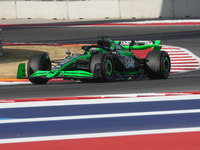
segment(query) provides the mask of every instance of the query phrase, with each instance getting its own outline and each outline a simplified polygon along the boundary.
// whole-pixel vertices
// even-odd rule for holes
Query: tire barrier
[[[3,41],[2,34],[2,29],[0,27],[0,56],[4,55],[3,54],[3,48],[2,45],[3,47],[2,42]]]

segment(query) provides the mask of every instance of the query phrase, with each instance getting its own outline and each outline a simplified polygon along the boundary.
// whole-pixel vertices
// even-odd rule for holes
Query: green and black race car
[[[84,54],[74,55],[69,54],[64,60],[60,60],[56,65],[52,67],[52,63],[57,61],[50,61],[49,55],[44,52],[41,54],[35,54],[31,56],[28,62],[27,69],[27,76],[26,73],[25,64],[23,63],[20,64],[18,69],[17,78],[20,79],[28,78],[32,83],[37,84],[43,84],[47,83],[50,79],[54,78],[73,79],[78,79],[82,81],[92,80],[95,81],[104,81],[127,80],[131,80],[140,77],[147,77],[150,79],[167,79],[170,74],[170,69],[171,65],[170,60],[168,53],[164,51],[160,51],[161,47],[159,44],[161,40],[153,41],[115,41],[102,37],[102,39],[98,41],[96,45],[86,45],[81,48],[86,51]],[[146,58],[140,58],[134,54],[134,50],[144,50],[147,49],[151,49],[151,51],[147,54]]]

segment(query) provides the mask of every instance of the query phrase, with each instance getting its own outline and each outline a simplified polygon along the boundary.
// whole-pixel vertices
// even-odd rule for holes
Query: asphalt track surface
[[[111,39],[115,39],[128,40],[132,39],[139,40],[153,40],[158,39],[163,40],[161,44],[177,46],[183,47],[189,50],[200,58],[200,49],[199,51],[200,43],[200,26],[165,26],[125,27],[97,27],[61,26],[57,27],[55,26],[53,27],[22,27],[24,28],[17,27],[3,28],[3,32],[4,42],[24,42],[57,43],[66,44],[89,43],[95,43],[99,35],[109,35]],[[20,98],[41,97],[62,97],[71,96],[94,95],[117,94],[140,93],[165,92],[186,91],[200,91],[200,70],[186,73],[178,74],[171,75],[168,80],[159,80],[139,79],[131,81],[126,81],[103,83],[81,83],[73,82],[53,83],[49,83],[45,85],[14,85],[0,86],[0,99]]]

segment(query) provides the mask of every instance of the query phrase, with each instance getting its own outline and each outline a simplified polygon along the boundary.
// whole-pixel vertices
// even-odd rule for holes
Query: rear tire
[[[31,56],[28,62],[27,69],[27,73],[29,77],[35,72],[39,70],[48,71],[46,70],[51,70],[51,64],[50,60],[48,56],[44,54],[35,54]],[[43,78],[37,77],[39,78],[35,77],[37,78],[29,78],[30,82],[32,82],[34,84],[45,84],[50,80],[48,79]]]
[[[170,70],[171,66],[170,58],[167,52],[163,51],[152,51],[148,53],[146,58],[145,71],[147,75],[148,78],[151,79],[166,79],[168,78],[170,74]]]
[[[114,75],[114,63],[112,57],[108,54],[96,53],[98,54],[94,54],[91,59],[90,64],[90,72],[94,74],[94,77],[96,73],[101,72],[101,78],[103,81],[107,81],[107,82],[112,80]]]

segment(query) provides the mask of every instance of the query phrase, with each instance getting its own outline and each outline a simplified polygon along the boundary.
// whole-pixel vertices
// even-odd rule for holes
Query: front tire
[[[148,53],[146,59],[145,70],[146,74],[149,79],[167,79],[169,77],[170,73],[171,65],[170,58],[167,52],[163,51],[152,51]]]
[[[108,54],[96,53],[98,54],[94,54],[91,59],[90,64],[90,72],[94,74],[94,76],[100,72],[101,74],[101,78],[102,80],[107,82],[113,80],[114,74],[114,63],[112,57]]]
[[[51,70],[51,63],[49,58],[48,55],[42,54],[35,54],[31,56],[28,62],[27,69],[27,73],[29,77],[34,73],[39,70],[48,71],[46,70]],[[39,77],[35,77],[37,78],[29,78],[30,82],[32,82],[34,84],[45,84],[50,80],[48,79],[43,78]]]

